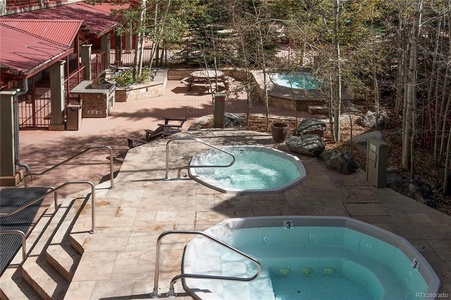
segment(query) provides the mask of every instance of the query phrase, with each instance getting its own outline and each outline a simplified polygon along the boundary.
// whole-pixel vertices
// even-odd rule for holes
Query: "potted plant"
[[[271,132],[273,139],[276,143],[282,143],[286,140],[288,133],[289,127],[287,123],[280,122],[276,122],[271,124]]]

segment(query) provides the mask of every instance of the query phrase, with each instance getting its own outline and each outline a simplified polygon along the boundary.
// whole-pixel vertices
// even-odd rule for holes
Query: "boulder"
[[[325,143],[324,142],[319,135],[311,134],[307,134],[299,136],[292,136],[287,139],[285,143],[289,150],[295,153],[316,157],[317,156],[324,151],[325,147]]]
[[[387,187],[392,189],[403,195],[413,199],[419,202],[429,206],[435,208],[437,204],[433,196],[433,190],[428,184],[420,182],[416,180],[411,180],[407,178],[399,171],[394,168],[387,168]]]
[[[356,120],[356,123],[364,127],[371,128],[375,128],[376,126],[376,112],[367,111],[366,113]],[[386,112],[382,110],[381,109],[378,119],[377,118],[378,129],[384,129],[386,126],[388,122],[388,116]]]
[[[326,128],[326,123],[320,120],[313,118],[307,118],[302,120],[298,126],[298,132],[300,135],[309,134],[315,134],[321,136],[322,136]]]
[[[225,114],[224,112],[224,126],[226,127],[230,127],[241,126],[243,121],[242,122],[242,118],[236,114],[226,112]]]
[[[363,134],[356,136],[352,138],[352,144],[360,151],[366,153],[367,151],[367,141],[370,139],[377,140],[375,141],[383,142],[384,140],[381,132],[379,131],[370,131],[372,132],[367,132]]]
[[[318,156],[325,162],[326,167],[330,169],[335,170],[344,175],[348,175],[354,173],[359,167],[354,158],[351,152],[343,152],[336,150],[327,150],[323,152]]]

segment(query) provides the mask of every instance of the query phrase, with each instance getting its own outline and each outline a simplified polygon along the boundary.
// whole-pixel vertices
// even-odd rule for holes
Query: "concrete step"
[[[33,299],[42,299],[27,282],[23,279],[22,272],[22,259],[23,261],[22,252],[22,248],[20,248],[15,256],[0,278],[0,300]],[[27,236],[26,243],[27,254],[40,239],[41,235],[45,230],[52,218],[51,217],[54,210],[53,206],[47,207],[47,210],[37,212],[42,217],[35,221],[37,221],[32,230]]]
[[[46,262],[45,255],[44,254],[34,257],[28,258],[23,267],[22,275],[25,280],[35,291],[42,299],[51,300],[58,300],[63,299],[69,285],[68,281],[63,278],[51,265]]]
[[[76,220],[79,207],[78,202],[83,202],[82,199],[68,200],[64,201],[60,208],[65,210],[64,218],[61,223],[45,251],[46,261],[56,270],[61,274],[66,281],[70,282],[72,279],[79,262],[81,258],[81,254],[74,249],[70,244],[70,233]]]
[[[58,241],[58,237],[63,235],[62,230],[59,231],[60,227],[64,225],[67,221],[65,219],[68,215],[73,202],[73,198],[68,198],[63,201],[56,213],[41,233],[40,238],[30,251],[27,259],[22,266],[22,275],[25,280],[35,291],[42,299],[63,299],[69,285],[68,281],[54,268],[47,261],[46,256],[46,251],[54,238]],[[54,260],[59,260],[58,258]]]
[[[46,261],[66,279],[66,281],[70,282],[81,259],[81,255],[73,248],[70,245],[69,240],[66,241],[68,242],[64,242],[64,245],[49,245],[46,251]]]
[[[34,290],[22,277],[22,271],[20,266],[14,268],[9,268],[2,274],[2,278],[0,280],[0,300],[40,300],[41,298]]]

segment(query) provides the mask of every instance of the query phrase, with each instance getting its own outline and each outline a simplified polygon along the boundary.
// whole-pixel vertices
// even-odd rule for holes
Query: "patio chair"
[[[175,133],[180,132],[183,125],[187,119],[191,112],[190,110],[185,117],[186,118],[170,118],[166,117],[162,119],[164,119],[164,124],[158,124],[158,126],[157,130],[149,130],[147,129],[145,130],[146,134],[146,140],[155,133],[162,128],[165,136],[166,135],[167,136]]]
[[[146,135],[145,139],[137,139],[127,138],[129,148],[131,149],[157,139],[165,137],[181,131],[182,126],[187,119],[191,111],[189,111],[185,118],[163,118],[165,124],[158,124],[158,127],[154,130],[145,129]]]
[[[131,149],[142,145],[150,142],[157,139],[165,137],[167,135],[169,135],[164,133],[164,127],[160,126],[158,126],[156,130],[151,131],[151,130],[146,131],[146,138],[144,139],[136,139],[128,138],[127,136],[128,145],[129,149]]]

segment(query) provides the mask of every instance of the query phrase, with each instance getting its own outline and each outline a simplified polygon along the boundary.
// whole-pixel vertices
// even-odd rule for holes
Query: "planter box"
[[[167,81],[167,70],[161,70],[159,69],[156,74],[154,80],[151,82],[125,87],[116,87],[115,94],[115,101],[120,102],[128,102],[132,101],[145,100],[149,98],[157,97],[163,95],[166,87]]]

